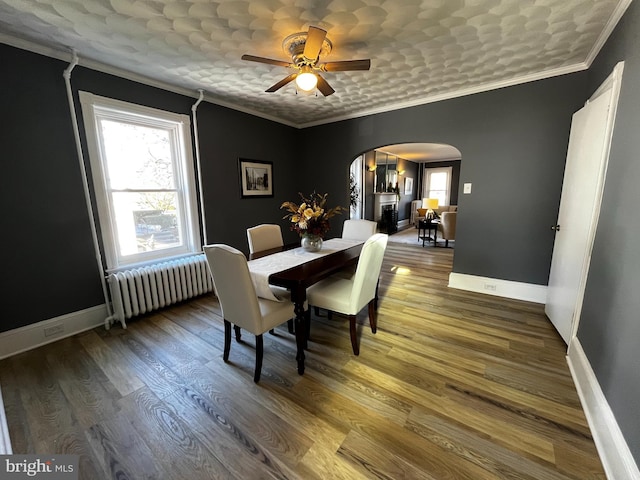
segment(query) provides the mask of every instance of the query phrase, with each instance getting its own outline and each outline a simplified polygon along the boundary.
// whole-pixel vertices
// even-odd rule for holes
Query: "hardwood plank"
[[[198,398],[197,405],[204,409],[203,402],[207,402],[206,412],[210,415],[214,415],[218,421],[223,421],[227,424],[233,423],[236,431],[254,432],[252,442],[271,452],[284,462],[293,467],[313,443],[312,437],[304,434],[298,430],[295,424],[265,408],[260,402],[246,395],[236,395],[236,390],[231,388],[224,380],[205,367],[196,363],[179,368],[179,374],[191,381],[190,389],[182,392],[184,398]],[[244,384],[244,390],[251,386]]]
[[[224,468],[235,478],[241,479],[250,478],[262,479],[273,478],[295,478],[294,474],[270,451],[264,448],[252,437],[253,431],[246,431],[238,426],[235,420],[219,413],[215,407],[206,397],[195,390],[188,389],[176,393],[166,399],[181,418],[189,420],[192,428],[191,432],[198,441],[207,447],[217,463],[224,464]]]
[[[410,421],[407,425],[408,429],[441,446],[495,474],[500,478],[515,478],[523,480],[568,480],[565,476],[534,459],[530,459],[507,447],[498,445],[489,438],[470,431],[457,423],[438,416],[425,416],[418,422]]]
[[[95,460],[94,465],[101,467],[101,477],[124,479],[149,478],[163,478],[167,473],[163,468],[163,464],[153,460],[153,455],[146,442],[132,426],[131,420],[124,414],[114,416],[113,418],[91,426],[86,433],[86,438],[93,451]],[[86,471],[82,471],[84,478],[89,478]]]
[[[339,449],[338,454],[350,462],[354,469],[358,469],[360,473],[368,478],[386,478],[393,479],[406,478],[414,480],[437,480],[443,477],[436,477],[419,468],[415,464],[395,455],[382,445],[375,443],[367,436],[352,430]]]
[[[39,349],[38,357],[28,352],[9,358],[3,362],[11,365],[17,374],[15,384],[3,385],[3,395],[15,388],[19,393],[19,397],[13,396],[6,399],[21,402],[23,406],[22,411],[25,415],[24,421],[28,426],[32,446],[39,438],[51,438],[57,433],[63,431],[72,431],[76,422],[76,414],[66,398],[55,376],[46,359],[49,352],[57,350],[58,346],[53,343]],[[10,405],[6,400],[4,404]],[[10,419],[10,425],[14,422]]]
[[[169,474],[169,478],[183,478],[185,472],[189,472],[189,478],[230,478],[229,472],[223,464],[203,442],[194,434],[193,427],[197,425],[189,425],[172,405],[155,396],[151,390],[144,388],[120,400],[123,409],[128,412],[128,418],[132,427],[140,436],[152,439],[148,444],[155,458],[163,459],[162,465]]]
[[[57,381],[74,416],[81,425],[87,427],[102,419],[114,415],[118,410],[117,401],[121,395],[81,346],[78,337],[71,337],[55,343],[46,356],[53,376]]]
[[[497,478],[463,460],[455,459],[446,452],[429,442],[423,441],[417,436],[410,434],[402,427],[361,405],[335,393],[325,386],[306,378],[294,387],[299,397],[299,402],[307,401],[309,407],[314,414],[331,422],[339,424],[366,435],[375,442],[380,442],[384,448],[392,454],[412,463],[420,469],[427,469],[441,478],[473,479],[478,480],[482,479]]]
[[[108,346],[101,337],[97,335],[95,331],[89,331],[79,337],[79,340],[85,350],[90,356],[117,390],[121,396],[125,396],[144,386],[144,384],[138,377],[134,368],[130,368],[130,364],[120,356],[115,354],[114,350]]]

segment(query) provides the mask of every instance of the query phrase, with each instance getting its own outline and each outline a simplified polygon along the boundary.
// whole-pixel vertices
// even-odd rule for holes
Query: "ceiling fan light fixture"
[[[305,92],[309,92],[314,90],[316,88],[318,80],[317,76],[313,72],[312,74],[311,68],[307,66],[302,68],[300,73],[296,77],[295,82],[299,89]]]
[[[338,62],[324,62],[320,60],[331,52],[332,44],[326,37],[327,31],[319,27],[309,26],[308,32],[295,33],[285,38],[283,42],[283,50],[291,56],[292,62],[290,63],[279,60],[251,55],[241,55],[243,60],[290,68],[295,71],[269,88],[265,92],[272,93],[277,91],[286,85],[295,80],[296,93],[318,96],[318,92],[326,97],[336,92],[319,72],[336,72],[370,70],[371,59],[336,61]]]

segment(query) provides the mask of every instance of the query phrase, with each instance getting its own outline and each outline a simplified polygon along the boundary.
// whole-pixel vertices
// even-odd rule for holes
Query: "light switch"
[[[470,194],[472,189],[472,183],[464,183],[463,188],[463,193],[466,194]]]

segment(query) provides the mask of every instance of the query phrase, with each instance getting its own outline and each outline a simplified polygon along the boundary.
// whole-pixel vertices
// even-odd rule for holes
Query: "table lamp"
[[[437,217],[437,216],[434,210],[438,208],[439,204],[438,198],[423,198],[422,205],[423,208],[427,208],[426,217],[427,220],[432,220]]]

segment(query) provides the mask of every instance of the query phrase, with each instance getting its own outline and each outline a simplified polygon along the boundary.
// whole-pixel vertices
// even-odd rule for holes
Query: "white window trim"
[[[429,196],[430,188],[430,178],[432,174],[437,173],[442,173],[446,171],[447,175],[446,206],[450,205],[451,195],[451,186],[453,167],[438,167],[432,168],[425,166],[424,177],[425,179],[423,191],[423,198],[427,198]]]
[[[103,242],[108,272],[135,265],[171,258],[201,251],[194,166],[189,116],[165,111],[99,96],[80,90],[79,95],[82,108],[98,216]],[[97,113],[97,109],[101,118],[110,117],[115,119],[134,116],[142,124],[172,129],[177,137],[176,145],[181,148],[174,153],[179,159],[181,170],[175,172],[177,190],[183,191],[181,208],[184,216],[184,244],[178,247],[140,253],[123,258],[119,253],[116,235],[115,221],[108,195],[108,190],[99,142]],[[123,116],[120,112],[127,112]]]

